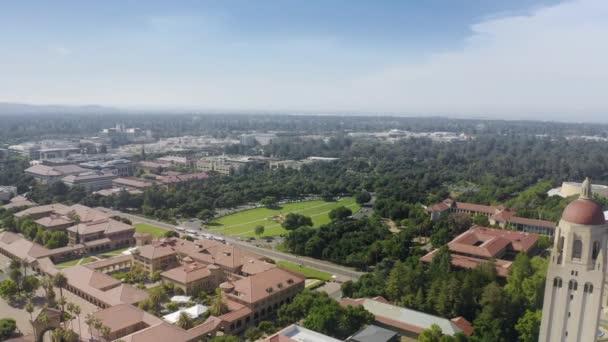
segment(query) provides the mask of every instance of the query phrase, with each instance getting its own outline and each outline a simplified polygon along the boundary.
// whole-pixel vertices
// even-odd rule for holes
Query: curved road
[[[244,241],[241,241],[229,236],[218,234],[217,232],[201,229],[204,233],[225,239],[228,242],[255,253],[277,260],[291,262],[296,264],[300,264],[336,275],[341,280],[358,279],[363,273],[348,267],[338,265],[328,262],[290,254],[264,248],[258,247]],[[98,207],[97,209],[112,215],[127,218],[135,223],[137,222],[146,223],[169,230],[175,230],[176,226],[162,222],[138,216],[117,211],[102,207]]]

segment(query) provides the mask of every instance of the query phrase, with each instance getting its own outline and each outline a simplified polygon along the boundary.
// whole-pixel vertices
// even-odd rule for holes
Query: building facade
[[[596,341],[597,337],[606,268],[605,263],[608,234],[608,225],[605,220],[601,205],[592,199],[591,182],[587,179],[583,184],[580,197],[568,205],[564,211],[556,231],[553,250],[550,257],[545,292],[539,342],[583,342]]]

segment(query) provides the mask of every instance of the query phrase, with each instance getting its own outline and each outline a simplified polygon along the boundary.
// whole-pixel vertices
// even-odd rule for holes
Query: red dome
[[[601,205],[593,200],[587,199],[577,199],[569,204],[565,209],[562,215],[562,220],[572,223],[584,225],[601,225],[606,223],[603,211]]]

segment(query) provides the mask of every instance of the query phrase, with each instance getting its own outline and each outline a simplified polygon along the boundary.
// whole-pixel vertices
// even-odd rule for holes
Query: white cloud
[[[608,83],[608,43],[608,0],[581,0],[565,2],[551,7],[542,8],[529,15],[489,19],[472,26],[472,34],[463,50],[433,55],[422,63],[399,65],[357,79],[353,84],[359,96],[353,96],[353,107],[375,108],[408,113],[432,113],[498,116],[514,118],[578,119],[582,118],[608,121],[608,97],[605,90]]]

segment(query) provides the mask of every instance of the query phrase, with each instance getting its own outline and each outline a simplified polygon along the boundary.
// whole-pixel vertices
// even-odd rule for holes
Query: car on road
[[[179,226],[175,228],[175,230],[180,231],[182,232],[186,230],[185,228],[181,227],[179,227]]]
[[[194,230],[190,229],[186,230],[187,233],[191,235],[195,235],[194,236],[198,235],[198,232]]]

